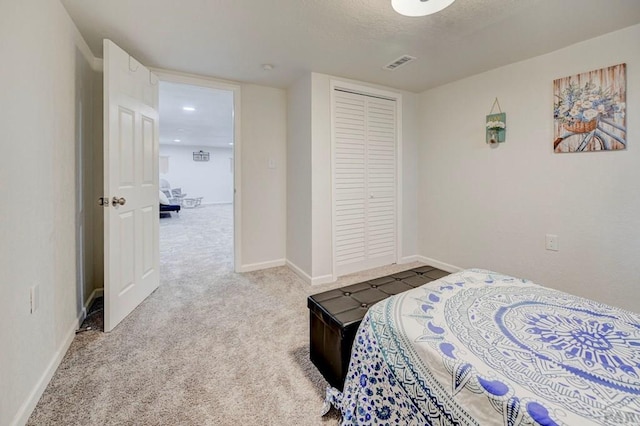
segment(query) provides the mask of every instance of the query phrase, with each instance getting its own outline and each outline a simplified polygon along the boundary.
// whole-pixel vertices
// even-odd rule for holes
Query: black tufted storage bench
[[[445,276],[450,273],[430,266],[423,266],[406,271],[313,295],[308,297],[308,307],[310,311],[310,356],[311,360],[328,382],[332,386],[342,390],[349,363],[352,345],[359,325],[369,307],[378,302],[388,297],[422,285]]]

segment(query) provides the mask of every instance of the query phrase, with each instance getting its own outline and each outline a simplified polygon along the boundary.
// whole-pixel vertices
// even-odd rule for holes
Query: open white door
[[[158,116],[158,79],[150,71],[111,41],[104,39],[104,230],[105,281],[104,286],[104,331],[111,331],[149,295],[159,286],[159,259]]]

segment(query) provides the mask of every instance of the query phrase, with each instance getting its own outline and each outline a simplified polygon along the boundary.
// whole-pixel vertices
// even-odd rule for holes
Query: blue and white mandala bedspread
[[[481,270],[466,270],[382,301],[369,310],[357,333],[344,391],[328,390],[328,399],[342,411],[344,425],[359,424],[420,425],[640,425],[640,315],[536,285],[532,282]]]

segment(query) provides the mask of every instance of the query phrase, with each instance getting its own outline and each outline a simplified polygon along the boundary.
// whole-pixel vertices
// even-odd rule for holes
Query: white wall
[[[168,156],[168,173],[160,174],[160,178],[168,181],[172,188],[181,188],[182,192],[187,194],[187,198],[203,197],[202,204],[216,204],[233,202],[233,171],[231,166],[233,157],[233,150],[229,148],[224,148],[200,146],[186,146],[160,145],[160,156]],[[210,162],[197,162],[193,160],[193,153],[201,150],[210,153]]]
[[[91,70],[83,58],[92,56],[59,1],[32,0],[0,3],[0,57],[4,58],[0,71],[0,147],[0,198],[7,204],[0,211],[0,407],[0,424],[5,425],[25,422],[74,335],[82,302],[77,296],[83,291],[76,279],[76,207],[77,143],[85,143],[92,132],[79,126],[80,122],[90,126],[92,107],[87,103]],[[29,312],[29,287],[39,285],[40,309],[33,314]]]
[[[333,278],[332,218],[332,197],[331,134],[331,76],[312,72],[311,78],[312,108],[311,157],[312,221],[311,225],[312,239],[312,267],[311,276],[317,282],[330,282]]]
[[[286,135],[287,131],[286,116],[286,94],[285,90],[256,85],[244,84],[241,89],[242,93],[241,112],[241,156],[242,168],[241,185],[242,235],[241,239],[242,257],[242,269],[246,270],[284,264],[286,240]],[[268,167],[270,159],[273,163],[273,168]]]
[[[504,67],[425,92],[421,96],[422,141],[419,147],[419,252],[426,257],[461,267],[483,267],[530,279],[541,284],[640,312],[640,183],[640,47],[640,25],[571,46],[556,52]],[[627,62],[627,100],[628,150],[615,152],[553,154],[553,79]],[[507,116],[507,140],[495,150],[485,144],[484,120],[496,95]],[[544,247],[546,233],[559,235],[559,252],[546,251]]]
[[[300,273],[311,276],[312,229],[311,224],[312,195],[311,182],[311,122],[312,118],[311,107],[311,74],[307,73],[287,90],[287,174],[286,178],[287,188],[287,223],[286,258],[289,265]]]
[[[82,309],[93,300],[91,296],[95,290],[103,287],[103,219],[104,209],[97,204],[97,199],[102,192],[103,183],[102,168],[102,111],[102,73],[92,70],[93,56],[87,52],[86,57],[76,49],[75,109],[76,119],[75,123],[76,189],[77,196],[76,203],[80,203],[76,218],[78,231],[77,239],[83,243],[77,245],[77,249],[81,254],[78,259],[83,266],[77,270],[77,282],[83,285],[83,291],[77,293],[78,307]]]
[[[92,111],[92,128],[93,140],[84,153],[85,162],[83,170],[85,175],[84,179],[85,187],[85,252],[85,274],[89,283],[84,297],[90,297],[92,290],[104,288],[104,208],[97,204],[97,198],[102,196],[104,188],[103,161],[103,71],[93,72]]]
[[[402,191],[400,195],[402,203],[402,246],[401,261],[413,261],[418,252],[418,215],[418,151],[420,123],[419,118],[419,95],[402,91],[403,106],[402,125],[402,165],[403,169],[402,178]]]

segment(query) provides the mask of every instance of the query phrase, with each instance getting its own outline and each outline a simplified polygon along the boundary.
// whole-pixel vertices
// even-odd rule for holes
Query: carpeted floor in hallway
[[[243,274],[233,273],[232,226],[232,205],[213,205],[190,209],[160,220],[161,248],[161,286],[110,334],[93,329],[77,335],[29,420],[30,425],[337,425],[340,417],[334,412],[324,418],[318,417],[327,384],[309,360],[307,295],[328,289],[411,268],[418,264],[396,265],[341,278],[337,283],[312,288],[285,267]]]

